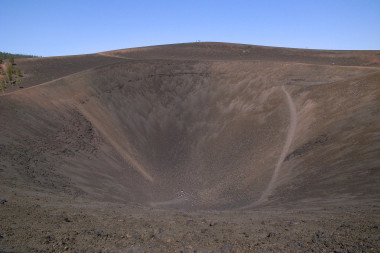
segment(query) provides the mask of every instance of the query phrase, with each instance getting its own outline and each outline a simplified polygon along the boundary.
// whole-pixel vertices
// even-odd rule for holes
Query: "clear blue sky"
[[[237,0],[217,0],[213,1],[199,0],[137,0],[133,1],[91,0],[0,0],[0,18],[2,22],[0,40],[0,51],[48,56],[92,53],[116,49],[154,45],[201,41],[229,42],[260,45],[318,49],[380,49],[380,0],[277,0],[253,0],[249,1]]]

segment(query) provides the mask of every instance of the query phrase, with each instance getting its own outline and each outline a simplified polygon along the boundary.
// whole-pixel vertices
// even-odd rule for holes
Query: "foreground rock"
[[[239,212],[186,212],[178,210],[161,210],[97,202],[73,201],[65,198],[58,202],[46,197],[32,198],[28,201],[14,197],[12,202],[0,207],[0,251],[11,252],[272,252],[378,252],[380,248],[379,215],[379,207],[368,206],[356,207],[350,206],[308,210],[291,210],[285,211],[280,209]]]

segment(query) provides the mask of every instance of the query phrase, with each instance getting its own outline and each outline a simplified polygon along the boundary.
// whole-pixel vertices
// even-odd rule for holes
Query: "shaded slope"
[[[341,197],[351,194],[358,196],[365,184],[372,189],[371,196],[376,196],[376,183],[379,177],[376,167],[378,162],[377,136],[378,132],[374,127],[378,113],[378,81],[375,69],[351,67],[323,66],[275,61],[211,61],[167,60],[135,60],[111,64],[74,74],[48,84],[0,97],[0,120],[8,124],[2,129],[0,150],[3,163],[4,187],[10,188],[14,186],[77,194],[87,194],[92,198],[126,203],[134,202],[163,207],[180,206],[188,208],[227,208],[247,206],[260,199],[271,181],[273,185],[267,195],[270,201],[285,202],[289,200],[304,200],[316,195],[327,200],[332,192]],[[357,164],[347,164],[343,171],[349,172],[357,171],[358,163],[365,167],[362,171],[367,171],[369,165],[373,168],[371,180],[364,176],[359,188],[345,187],[355,182],[353,178],[340,179],[341,159],[345,154],[339,152],[333,157],[327,156],[331,173],[315,169],[326,152],[298,155],[303,150],[303,146],[319,136],[339,134],[348,135],[350,130],[344,130],[349,117],[360,117],[352,101],[354,97],[343,94],[341,104],[336,103],[336,97],[340,94],[329,91],[345,89],[346,85],[353,87],[355,82],[367,82],[367,78],[373,84],[361,87],[360,107],[373,112],[360,118],[362,127],[357,131],[357,138],[366,134],[370,134],[365,143],[358,142],[351,145],[352,155],[359,159]],[[287,138],[289,134],[290,117],[288,103],[290,95],[294,101],[297,112],[296,130],[291,142]],[[311,177],[315,179],[315,172],[321,177],[314,188],[307,188],[307,194],[303,195]],[[331,141],[333,151],[346,147],[342,140]],[[342,104],[352,106],[352,110],[338,111]],[[279,171],[279,162],[285,154],[287,156]],[[273,173],[277,168],[278,175],[273,180]],[[281,88],[286,85],[287,95]],[[319,123],[320,118],[330,119]]]

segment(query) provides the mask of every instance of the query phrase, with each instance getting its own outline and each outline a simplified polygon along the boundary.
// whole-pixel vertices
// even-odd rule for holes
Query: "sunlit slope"
[[[90,54],[86,55],[61,56],[57,57],[44,57],[20,59],[15,59],[16,68],[21,70],[24,74],[19,85],[6,87],[8,88],[4,92],[11,92],[18,89],[19,86],[25,88],[61,78],[65,76],[96,67],[106,65],[117,62],[122,61],[123,59],[97,54]]]
[[[273,47],[251,45],[245,44],[206,42],[200,42],[196,43],[187,43],[166,45],[152,46],[117,50],[100,53],[103,55],[118,57],[129,59],[174,59],[197,60],[252,60],[269,61],[292,62],[325,65],[358,66],[380,67],[380,50],[363,51],[347,50],[320,50],[300,49]]]
[[[4,173],[9,188],[13,185],[73,194],[87,194],[90,198],[127,203],[135,202],[158,207],[213,208],[230,208],[252,206],[267,191],[268,201],[282,203],[295,200],[305,200],[315,196],[322,198],[366,195],[365,187],[371,187],[371,197],[376,196],[379,157],[378,136],[379,95],[377,70],[353,67],[324,66],[276,61],[225,61],[143,60],[116,63],[82,72],[50,83],[0,97],[0,120],[7,123],[1,130],[1,155],[5,165]],[[289,104],[283,89],[288,91],[297,111],[296,127],[285,161],[279,161],[289,134],[290,118]],[[281,164],[276,179],[272,179],[277,164]],[[356,163],[347,161],[348,157],[356,159]],[[364,179],[357,181],[356,172]],[[272,180],[274,186],[268,188]]]

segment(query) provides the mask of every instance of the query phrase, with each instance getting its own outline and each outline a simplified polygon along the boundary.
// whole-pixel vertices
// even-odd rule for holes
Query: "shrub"
[[[9,63],[8,62],[6,69],[7,76],[9,81],[12,81],[14,70],[13,65]]]
[[[6,88],[5,84],[5,80],[4,79],[0,79],[0,90],[2,90],[4,94],[5,87]]]

